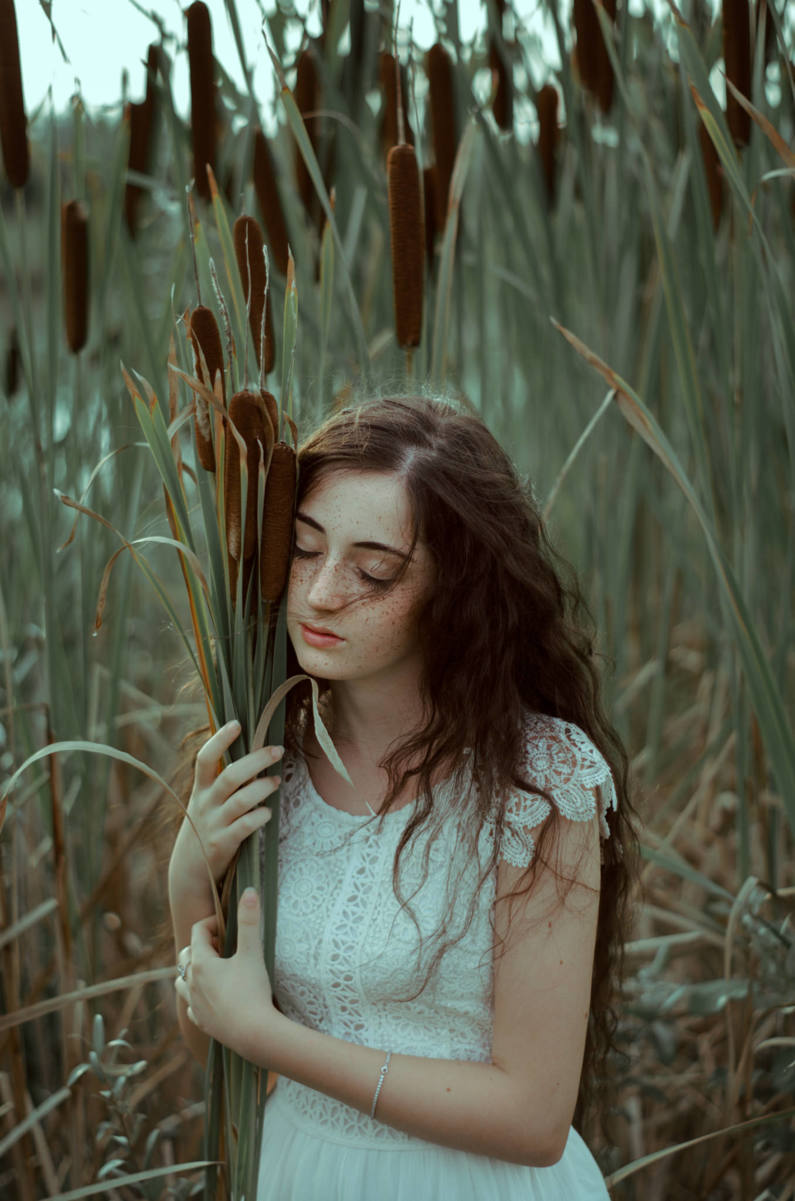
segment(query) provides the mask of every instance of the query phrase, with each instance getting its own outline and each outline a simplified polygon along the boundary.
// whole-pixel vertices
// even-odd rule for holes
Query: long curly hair
[[[407,784],[413,783],[418,800],[399,842],[393,867],[393,885],[399,898],[400,858],[419,830],[434,821],[433,787],[450,763],[468,762],[478,787],[471,791],[476,821],[495,820],[497,838],[481,883],[496,866],[508,798],[517,788],[552,799],[527,773],[522,719],[528,710],[574,723],[588,736],[610,765],[619,804],[606,814],[611,836],[604,841],[589,1024],[575,1120],[579,1125],[597,1104],[604,1118],[608,1076],[607,1059],[615,1041],[615,995],[621,976],[637,850],[629,795],[627,755],[602,706],[591,625],[573,570],[552,550],[530,490],[523,485],[507,455],[479,418],[446,402],[417,396],[373,400],[336,412],[306,440],[299,451],[299,503],[330,473],[357,471],[393,473],[404,482],[410,500],[415,540],[420,538],[434,559],[436,584],[419,620],[423,662],[422,690],[427,719],[421,729],[411,730],[383,763],[389,784],[380,812],[383,818]],[[513,897],[531,891],[539,866],[549,866],[558,816],[555,804],[539,831],[534,830],[535,856]],[[287,706],[287,745],[299,746],[308,716],[308,698],[296,691]],[[476,899],[471,897],[466,924],[453,941],[458,941],[471,921]],[[425,979],[450,944],[441,942]]]

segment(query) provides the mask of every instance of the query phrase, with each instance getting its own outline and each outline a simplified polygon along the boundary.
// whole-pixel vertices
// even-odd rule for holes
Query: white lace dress
[[[496,871],[483,888],[471,926],[462,939],[444,954],[425,990],[414,1001],[399,1000],[423,981],[427,959],[414,922],[394,897],[392,867],[398,840],[413,807],[409,804],[387,815],[380,830],[378,820],[342,812],[323,801],[313,786],[303,759],[285,760],[280,818],[279,887],[274,992],[286,1017],[354,1043],[405,1054],[490,1062],[492,1026],[492,935],[488,917],[495,898]],[[600,1171],[578,1133],[571,1129],[562,1159],[552,1167],[530,1167],[434,1144],[399,1131],[311,1088],[281,1076],[266,1106],[257,1201],[561,1201],[606,1201],[608,1196]],[[600,796],[603,834],[608,834],[603,812],[616,801],[608,764],[580,729],[557,719],[533,714],[527,721],[528,773],[549,791],[563,816],[572,820],[589,820],[595,813],[594,787]],[[457,827],[455,801],[448,784],[436,791],[435,804],[450,809],[441,836],[430,841],[427,880],[415,897],[411,895],[424,876],[423,856],[409,846],[402,859],[401,888],[426,936],[436,931],[444,915],[466,911],[459,898],[474,894],[475,870],[466,866],[466,839]],[[529,864],[533,851],[532,830],[550,811],[544,798],[519,793],[510,801],[501,857],[518,866]],[[478,851],[487,854],[494,829],[483,829]],[[451,895],[460,902],[451,910]]]

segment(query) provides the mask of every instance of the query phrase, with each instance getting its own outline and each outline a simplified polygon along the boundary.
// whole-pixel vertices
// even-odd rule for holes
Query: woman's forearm
[[[518,1163],[543,1166],[558,1162],[569,1130],[554,1127],[546,1097],[540,1096],[532,1114],[528,1110],[517,1084],[508,1073],[492,1063],[427,1058],[393,1053],[378,1099],[376,1118],[413,1136],[439,1144]],[[267,1046],[239,1048],[252,1061],[335,1098],[368,1115],[386,1051],[360,1045],[308,1028],[277,1013],[269,1023]]]

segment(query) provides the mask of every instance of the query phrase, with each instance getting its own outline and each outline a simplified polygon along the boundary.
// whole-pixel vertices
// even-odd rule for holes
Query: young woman
[[[288,592],[288,629],[298,668],[321,681],[324,717],[354,786],[337,776],[316,742],[308,696],[291,701],[281,775],[279,888],[275,980],[263,966],[254,891],[240,900],[238,952],[228,960],[218,957],[206,869],[188,823],[180,829],[170,864],[170,896],[179,961],[178,1010],[186,1040],[203,1057],[208,1034],[280,1075],[265,1115],[258,1201],[431,1201],[588,1201],[607,1198],[603,1178],[572,1122],[605,1070],[634,846],[626,784],[626,758],[602,711],[590,640],[577,623],[577,593],[561,582],[537,512],[504,453],[480,421],[439,401],[380,400],[337,413],[302,446],[294,558]],[[198,753],[189,809],[219,881],[241,840],[267,821],[278,777],[258,775],[283,756],[272,746],[217,771],[217,764],[240,730],[232,723],[213,734]]]

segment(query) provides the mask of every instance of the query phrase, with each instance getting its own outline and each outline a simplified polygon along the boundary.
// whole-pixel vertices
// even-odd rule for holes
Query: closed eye
[[[357,567],[356,572],[360,579],[375,589],[385,589],[395,582],[394,577],[382,578],[373,575]],[[313,559],[320,555],[321,551],[310,551],[294,543],[293,553],[295,557],[301,559]]]

